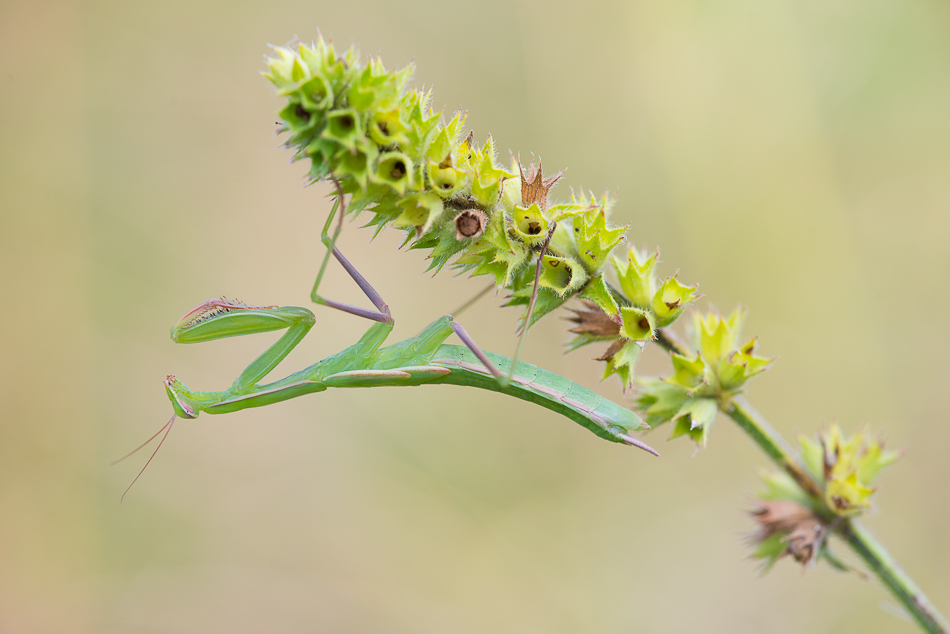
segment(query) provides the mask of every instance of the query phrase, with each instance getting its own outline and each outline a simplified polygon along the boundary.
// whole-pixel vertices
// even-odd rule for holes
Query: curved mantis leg
[[[337,201],[324,227],[322,238],[329,249],[313,289],[312,296],[313,302],[392,326],[394,322],[389,308],[381,296],[358,270],[342,254],[334,244],[340,232],[345,208],[343,204],[344,196],[341,185],[337,181]],[[373,311],[323,298],[317,292],[331,252],[343,267],[377,309]],[[451,320],[451,328],[467,346],[504,387],[510,380],[510,375],[506,378],[488,358],[460,323]],[[331,239],[327,231],[340,207],[344,207],[339,216],[340,222]],[[552,221],[547,238],[542,249],[542,258],[556,227],[556,222]],[[533,309],[541,268],[540,260],[535,282],[535,293],[530,304],[528,318]],[[405,344],[418,343],[422,337],[430,334],[431,325],[414,340]],[[433,352],[444,340],[444,336],[431,348]],[[476,299],[489,290],[485,289]]]
[[[311,294],[311,298],[315,303],[319,303],[318,289],[327,268],[332,250],[342,230],[342,224],[346,209],[342,207],[344,199],[342,186],[339,182],[335,182],[337,193],[336,199],[322,230],[321,235],[321,239],[327,249],[312,290]],[[338,211],[340,212],[338,223],[331,239],[329,235],[328,231]]]
[[[286,333],[248,366],[235,380],[229,389],[221,392],[196,392],[189,389],[173,375],[166,377],[165,384],[167,393],[177,415],[186,418],[196,418],[200,412],[229,399],[247,394],[288,355],[291,350],[303,339],[316,322],[312,312],[302,307],[251,306],[224,297],[203,302],[187,313],[172,327],[171,336],[176,343],[198,343],[228,337],[286,329]]]
[[[471,351],[495,378],[502,387],[506,387],[511,380],[517,360],[512,363],[512,369],[507,376],[503,374],[491,360],[487,356],[465,329],[459,322],[452,320],[451,325],[452,329],[459,338]]]
[[[171,338],[177,343],[198,343],[228,337],[272,331],[286,328],[287,332],[245,369],[232,385],[231,391],[240,392],[257,383],[276,367],[306,335],[316,322],[312,312],[304,308],[268,306],[249,306],[241,302],[222,297],[203,302],[181,317],[171,331]]]
[[[341,232],[343,219],[346,213],[346,207],[343,189],[340,182],[333,180],[337,193],[337,197],[321,233],[321,239],[327,249],[311,293],[311,298],[313,302],[375,321],[385,323],[393,323],[392,317],[388,307],[378,293],[343,255],[336,246],[336,242]],[[377,309],[376,311],[369,310],[325,298],[318,293],[319,286],[325,273],[331,254],[336,258]],[[328,234],[328,230],[338,212],[339,213],[337,226],[332,237]]]

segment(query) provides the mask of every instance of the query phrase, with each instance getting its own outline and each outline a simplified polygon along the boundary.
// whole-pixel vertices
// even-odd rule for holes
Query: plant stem
[[[837,532],[851,547],[866,564],[882,581],[925,631],[935,634],[947,634],[950,630],[950,626],[941,614],[929,601],[920,589],[892,558],[883,546],[872,536],[870,532],[857,522],[853,520],[842,525]]]
[[[739,396],[733,398],[726,408],[721,406],[721,410],[737,424],[775,463],[788,473],[809,496],[820,501],[824,501],[824,494],[821,485],[809,474],[781,436],[772,427],[743,397]]]
[[[912,580],[891,557],[884,547],[864,528],[854,520],[846,520],[837,524],[834,530],[855,552],[877,576],[906,610],[924,630],[932,634],[950,634],[950,625]],[[721,411],[731,418],[774,462],[793,478],[807,494],[823,503],[824,497],[822,486],[806,470],[785,441],[763,417],[742,397],[735,397],[726,404],[720,406]],[[669,331],[659,330],[656,342],[668,351],[687,356],[689,351]]]

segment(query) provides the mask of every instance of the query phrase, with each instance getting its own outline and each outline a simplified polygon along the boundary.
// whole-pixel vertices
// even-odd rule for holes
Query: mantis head
[[[164,383],[168,397],[172,404],[176,416],[186,419],[192,419],[197,418],[200,411],[199,405],[193,397],[190,390],[179,380],[173,375],[167,375]]]
[[[173,406],[174,413],[170,420],[155,434],[141,445],[121,458],[112,462],[111,465],[115,465],[136,453],[150,443],[161,434],[161,439],[146,463],[122,494],[120,501],[124,501],[125,496],[142,474],[155,456],[170,432],[176,418],[194,419],[199,415],[200,408],[190,390],[179,380],[173,375],[167,375],[164,382],[167,394]]]

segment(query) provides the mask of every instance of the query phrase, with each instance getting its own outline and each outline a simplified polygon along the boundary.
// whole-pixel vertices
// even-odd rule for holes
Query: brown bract
[[[620,331],[619,325],[609,318],[595,303],[588,300],[581,300],[584,309],[570,308],[575,315],[567,319],[577,325],[568,331],[577,334],[588,334],[597,337],[619,337]]]
[[[522,207],[526,208],[535,203],[543,211],[547,208],[549,191],[564,172],[562,171],[546,179],[543,178],[542,167],[540,159],[536,169],[533,160],[528,169],[528,175],[526,176],[523,166],[519,161],[519,169],[521,181]]]
[[[761,507],[751,512],[759,526],[759,530],[751,538],[756,542],[760,542],[775,534],[784,534],[783,540],[787,545],[785,554],[789,554],[801,564],[807,565],[815,561],[827,535],[828,526],[808,508],[796,502],[788,500],[773,500],[763,502]]]
[[[626,340],[618,338],[616,341],[612,342],[609,348],[605,351],[603,355],[595,359],[598,361],[609,361],[622,349],[626,342]]]

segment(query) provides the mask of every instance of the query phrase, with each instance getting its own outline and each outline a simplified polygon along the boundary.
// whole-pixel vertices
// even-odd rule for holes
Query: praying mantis
[[[448,314],[437,319],[415,337],[383,347],[395,323],[387,303],[336,247],[346,207],[339,214],[340,223],[332,237],[327,231],[343,201],[343,192],[338,189],[338,196],[321,236],[328,250],[311,294],[316,303],[359,316],[374,322],[356,343],[299,371],[267,384],[262,382],[315,325],[316,319],[312,311],[301,307],[256,306],[223,297],[204,301],[181,317],[171,330],[171,339],[177,343],[196,343],[231,337],[286,329],[285,333],[242,372],[228,389],[219,391],[193,391],[172,374],[163,381],[174,411],[172,418],[154,436],[118,461],[122,461],[165,432],[160,442],[133,482],[137,481],[167,437],[176,418],[195,419],[200,413],[219,414],[268,405],[331,388],[363,388],[384,386],[459,385],[491,390],[541,405],[576,422],[606,440],[636,447],[659,457],[659,452],[630,434],[635,430],[650,429],[635,413],[563,377],[533,365],[482,350],[459,322]],[[318,288],[331,254],[372,303],[375,310],[339,303],[318,295]],[[454,333],[465,346],[444,343]]]

